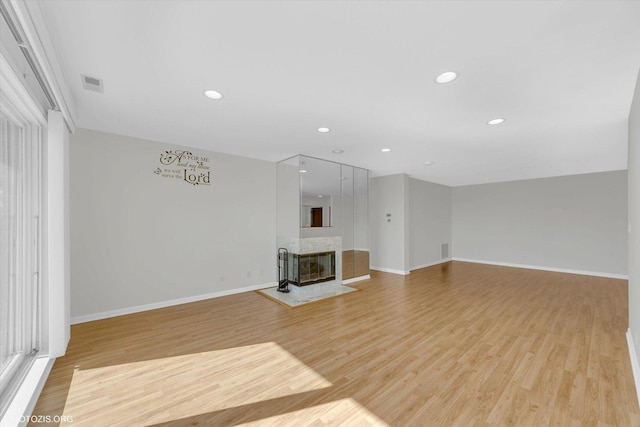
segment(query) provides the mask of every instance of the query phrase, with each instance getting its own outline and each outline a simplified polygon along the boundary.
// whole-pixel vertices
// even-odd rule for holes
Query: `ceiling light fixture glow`
[[[424,163],[425,166],[430,166],[434,164],[434,162],[429,161],[427,161],[425,162]]]
[[[450,83],[451,82],[455,80],[458,76],[457,72],[452,71],[448,71],[438,75],[435,79],[435,81],[440,84]]]
[[[223,98],[222,92],[221,94],[220,92],[213,90],[207,90],[203,92],[205,96],[211,99],[218,100]]]
[[[307,170],[302,169],[298,172],[301,173],[307,173]]]
[[[497,119],[493,119],[486,123],[489,125],[495,125],[503,123],[506,120],[503,118],[495,118]]]
[[[389,152],[392,150],[389,148],[385,148],[381,149],[381,152]]]
[[[344,150],[339,149],[336,149],[332,150],[332,153],[336,154],[340,154],[344,153]]]
[[[321,133],[326,133],[330,131],[330,128],[326,127],[321,127],[316,130]]]

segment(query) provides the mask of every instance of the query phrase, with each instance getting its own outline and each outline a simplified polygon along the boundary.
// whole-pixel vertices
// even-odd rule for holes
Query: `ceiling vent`
[[[102,79],[97,78],[85,75],[81,75],[83,87],[84,89],[89,90],[100,93],[104,93],[103,83]]]

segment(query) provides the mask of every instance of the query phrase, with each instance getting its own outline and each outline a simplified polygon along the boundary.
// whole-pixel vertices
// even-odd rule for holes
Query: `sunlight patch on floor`
[[[169,421],[309,391],[330,387],[331,383],[275,343],[271,342],[247,346],[143,361],[84,370],[79,368],[74,372],[64,411],[65,415],[73,416],[74,424],[101,425],[147,425]],[[126,420],[122,414],[127,414]]]
[[[271,417],[243,424],[238,424],[237,426],[251,427],[266,426],[280,426],[323,425],[364,426],[389,426],[386,423],[365,408],[356,401],[350,398],[343,399]]]

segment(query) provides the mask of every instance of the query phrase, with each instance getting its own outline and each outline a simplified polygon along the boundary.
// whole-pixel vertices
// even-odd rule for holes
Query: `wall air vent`
[[[449,256],[449,244],[447,243],[442,243],[441,246],[441,258],[448,258]]]
[[[100,93],[104,93],[103,80],[97,78],[85,75],[81,75],[83,87],[84,89],[89,90]]]

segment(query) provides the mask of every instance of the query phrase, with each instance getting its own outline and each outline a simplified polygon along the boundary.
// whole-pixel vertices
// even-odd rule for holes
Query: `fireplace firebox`
[[[328,281],[335,280],[336,276],[335,259],[335,252],[319,252],[321,253],[301,254],[289,254],[289,266],[288,279],[289,283],[298,286],[304,286]]]

